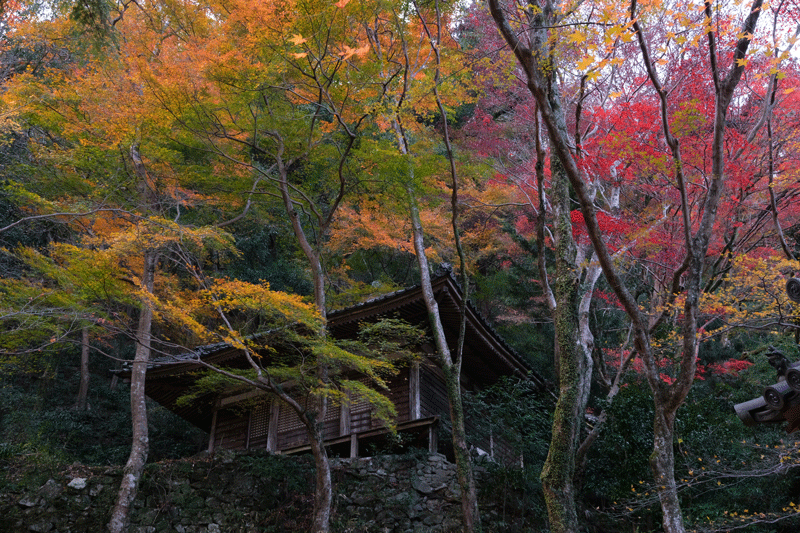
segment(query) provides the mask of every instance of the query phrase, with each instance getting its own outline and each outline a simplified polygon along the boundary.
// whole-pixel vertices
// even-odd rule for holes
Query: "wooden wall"
[[[442,373],[440,369],[430,365],[421,365],[420,370],[420,397],[421,417],[438,416],[449,418],[449,403]]]
[[[217,410],[212,439],[214,449],[266,449],[273,440],[275,451],[279,451],[308,445],[306,429],[294,411],[288,406],[277,402],[273,405],[265,398],[246,409],[242,403]],[[382,423],[373,416],[369,404],[363,400],[350,403],[349,409],[336,405],[329,405],[324,423],[325,439],[334,439],[342,436],[342,412],[350,415],[350,434],[382,428]],[[422,418],[437,416],[448,416],[449,406],[440,369],[422,364],[419,373],[420,395],[420,414]],[[397,412],[397,424],[412,421],[410,380],[411,368],[407,367],[386,381],[390,390],[384,392],[395,405]]]
[[[239,409],[222,409],[217,413],[215,429],[213,428],[214,449],[225,449],[240,450],[246,448],[249,413],[243,412]]]

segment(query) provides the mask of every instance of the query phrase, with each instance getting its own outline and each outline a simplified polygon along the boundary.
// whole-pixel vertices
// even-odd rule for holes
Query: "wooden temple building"
[[[227,449],[264,449],[278,453],[296,453],[308,450],[306,431],[294,411],[259,390],[218,397],[207,396],[189,405],[177,405],[175,400],[184,395],[197,377],[201,365],[188,359],[184,362],[154,363],[147,373],[145,394],[209,434],[208,450]],[[438,451],[437,432],[440,419],[449,419],[449,405],[441,371],[432,360],[433,346],[424,346],[425,355],[419,361],[401,368],[399,373],[388,381],[387,395],[396,406],[397,413],[396,426],[406,445]],[[506,374],[539,380],[525,361],[512,351],[474,308],[468,304],[461,386],[471,390],[484,388]],[[382,317],[400,318],[412,324],[427,325],[428,315],[420,287],[415,286],[344,309],[328,313],[329,333],[338,338],[355,337],[360,322],[376,321]],[[364,446],[377,445],[389,435],[382,423],[371,416],[370,407],[366,402],[353,402],[328,408],[324,424],[325,442],[332,456],[355,457],[370,450]],[[433,278],[433,286],[449,342],[454,346],[458,330],[462,292],[450,273]],[[196,352],[208,363],[227,366],[243,355],[227,344],[200,347]],[[481,446],[483,452],[493,456],[493,442]],[[449,443],[443,443],[439,451],[447,451]]]

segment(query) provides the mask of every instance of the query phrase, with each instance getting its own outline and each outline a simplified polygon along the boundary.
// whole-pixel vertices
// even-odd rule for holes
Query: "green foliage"
[[[228,260],[224,270],[232,278],[253,283],[266,279],[274,290],[304,295],[312,294],[313,286],[303,268],[302,264],[296,260],[296,252],[289,243],[291,238],[285,233],[286,229],[269,224],[250,224],[238,230],[235,234],[235,246],[239,253]]]
[[[291,383],[290,394],[296,399],[309,396],[330,399],[334,404],[362,400],[371,404],[373,416],[383,421],[389,428],[393,427],[396,410],[394,404],[381,392],[386,389],[386,379],[397,372],[396,363],[403,364],[415,356],[415,352],[426,339],[424,330],[396,319],[386,319],[373,323],[361,324],[358,339],[340,340],[301,328],[288,327],[271,330],[239,341],[250,348],[256,358],[264,376],[268,376],[270,384],[259,381],[256,368],[223,368],[202,372],[188,393],[178,399],[178,405],[187,405],[202,396],[255,387],[273,394],[285,383]],[[314,407],[308,406],[308,413],[315,416]],[[319,368],[326,370],[324,377],[320,375]]]
[[[600,438],[591,449],[588,458],[584,490],[590,502],[623,499],[631,496],[631,485],[638,485],[639,481],[650,479],[648,458],[652,450],[653,436],[652,428],[653,412],[652,398],[646,384],[634,382],[622,387],[609,409],[609,415]]]
[[[89,396],[90,409],[83,411],[74,409],[79,377],[76,366],[79,356],[75,350],[62,350],[48,359],[45,370],[36,374],[0,374],[0,459],[14,463],[20,461],[46,464],[79,462],[88,465],[112,465],[124,463],[129,453],[131,433],[129,390],[121,383],[115,390],[109,387],[109,361],[101,357],[93,357]],[[202,449],[207,440],[206,434],[152,402],[149,420],[151,448],[150,458],[155,461],[189,456]]]
[[[486,448],[491,436],[499,462],[491,463],[492,482],[480,488],[484,494],[502,492],[512,501],[505,501],[510,510],[526,509],[529,516],[540,518],[546,514],[539,475],[548,453],[552,420],[552,402],[546,392],[539,389],[533,381],[504,377],[487,389],[464,395],[464,405],[470,421],[468,441],[471,445]]]
[[[0,233],[0,277],[7,278],[19,278],[25,275],[26,269],[25,264],[13,255],[12,251],[20,247],[29,247],[38,250],[42,250],[53,241],[64,241],[73,236],[67,225],[47,220],[38,220],[18,224]],[[46,204],[44,200],[27,190],[17,182],[5,180],[0,183],[0,228],[5,228],[38,210]]]
[[[747,514],[746,510],[755,513],[778,513],[787,508],[795,496],[794,487],[799,479],[797,473],[789,469],[779,476],[771,473],[780,462],[778,451],[784,449],[784,442],[787,438],[780,426],[746,428],[733,414],[730,389],[723,381],[708,386],[694,387],[688,402],[678,413],[676,424],[676,474],[685,504],[687,522],[701,527],[710,522],[726,521],[734,514]],[[752,531],[772,531],[771,527],[753,526]]]
[[[70,15],[73,19],[82,25],[100,34],[105,35],[109,30],[109,19],[110,11],[112,7],[108,0],[76,0],[72,5],[72,9]]]
[[[511,269],[496,269],[488,265],[483,266],[487,273],[475,276],[478,287],[473,294],[473,299],[480,310],[497,324],[496,328],[501,337],[535,369],[539,375],[549,379],[554,378],[554,326],[542,297],[541,288],[537,281],[535,255],[513,258]],[[494,261],[501,261],[504,256],[499,256]]]
[[[358,344],[347,344],[356,349],[367,350],[378,356],[388,357],[392,356],[396,359],[414,357],[415,351],[423,344],[429,340],[425,329],[410,324],[400,319],[384,318],[373,323],[363,323],[359,325]]]
[[[331,309],[337,310],[353,306],[374,298],[393,292],[399,288],[393,284],[376,281],[369,284],[354,280],[350,276],[349,268],[344,277],[339,279],[339,281],[336,294],[331,294],[327,297],[327,301]]]
[[[411,253],[391,247],[367,248],[354,249],[346,258],[347,273],[353,281],[368,284],[364,289],[374,292],[377,284],[382,292],[384,288],[403,287],[410,286],[418,282],[418,275],[415,269],[416,263],[416,257]],[[348,304],[344,304],[336,307],[342,307]]]
[[[734,523],[733,512],[740,517],[748,510],[751,516],[746,520],[759,520],[754,512],[785,514],[795,494],[798,477],[785,451],[792,448],[780,425],[746,428],[734,414],[733,405],[761,394],[763,383],[775,381],[774,370],[763,357],[739,377],[707,375],[705,380],[696,383],[685,403],[678,411],[675,426],[676,478],[687,524],[701,532],[716,527],[724,530]],[[652,445],[652,399],[645,383],[632,382],[622,388],[609,411],[609,418],[600,437],[590,452],[583,490],[584,503],[605,513],[604,521],[645,524],[658,523],[660,512],[648,463]],[[779,476],[772,473],[783,460],[787,466]],[[751,526],[749,530],[763,532],[774,531],[769,527]],[[781,531],[793,531],[789,523]]]

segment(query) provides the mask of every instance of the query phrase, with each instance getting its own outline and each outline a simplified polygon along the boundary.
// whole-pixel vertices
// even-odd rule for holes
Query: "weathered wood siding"
[[[326,439],[335,438],[340,436],[341,405],[331,403],[329,400],[323,426],[323,438]]]
[[[269,430],[270,406],[270,402],[262,402],[255,407],[250,413],[249,430],[249,436],[247,446],[250,449],[266,449]]]
[[[227,449],[236,450],[245,449],[247,438],[248,419],[249,419],[248,413],[237,409],[221,409],[217,415],[215,432],[214,433],[214,449]]]
[[[423,418],[431,416],[442,416],[449,419],[449,403],[442,373],[438,368],[426,365],[422,365],[420,369],[420,397],[421,415]]]
[[[350,425],[351,433],[356,433],[367,430],[372,429],[372,416],[370,404],[366,401],[362,399],[352,401],[350,407],[351,421]]]
[[[389,390],[383,392],[394,404],[397,411],[396,423],[402,423],[411,420],[409,385],[410,387],[409,374],[410,369],[404,366],[397,375],[392,377],[387,383]]]
[[[399,423],[410,421],[409,379],[409,368],[402,368],[398,374],[387,380],[388,391],[382,391],[395,406],[397,413],[397,417],[395,421]],[[351,433],[357,433],[382,427],[383,423],[372,415],[372,409],[370,404],[363,400],[352,402],[350,407],[351,419]]]
[[[241,407],[223,408],[218,411],[214,436],[214,449],[266,449],[271,432],[276,443],[275,450],[279,451],[307,445],[308,441],[306,429],[293,409],[281,402],[272,407],[269,401],[262,401],[247,410]],[[420,414],[422,418],[437,416],[449,420],[449,403],[441,370],[433,365],[422,363],[419,370],[420,398]],[[406,367],[387,381],[389,391],[383,391],[394,404],[397,411],[396,423],[411,422],[410,368]],[[382,422],[373,416],[371,405],[365,400],[351,402],[350,407],[350,434],[382,428]],[[329,405],[324,422],[324,439],[332,439],[342,436],[341,405]],[[507,462],[512,455],[505,443],[484,439],[475,444],[488,453],[501,456]],[[467,413],[466,427],[468,434],[475,434],[475,419]],[[277,408],[277,414],[272,416],[272,422],[276,427],[270,427],[271,411]]]
[[[307,432],[305,427],[294,410],[287,405],[281,403],[280,408],[280,413],[278,419],[277,440],[278,442],[277,449],[281,450],[298,446],[303,445],[308,443]]]
[[[439,416],[446,420],[450,419],[449,402],[442,372],[438,367],[422,365],[420,369],[420,391],[421,417]],[[471,443],[504,464],[513,464],[519,462],[519,458],[508,444],[501,439],[488,436]],[[479,418],[473,413],[468,411],[465,414],[465,429],[468,436],[481,434],[478,427]]]

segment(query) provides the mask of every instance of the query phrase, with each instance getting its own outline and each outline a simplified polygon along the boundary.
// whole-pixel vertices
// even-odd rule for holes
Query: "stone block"
[[[56,497],[62,492],[63,488],[60,483],[57,482],[53,479],[49,479],[39,490],[40,494],[49,499],[52,499]]]

